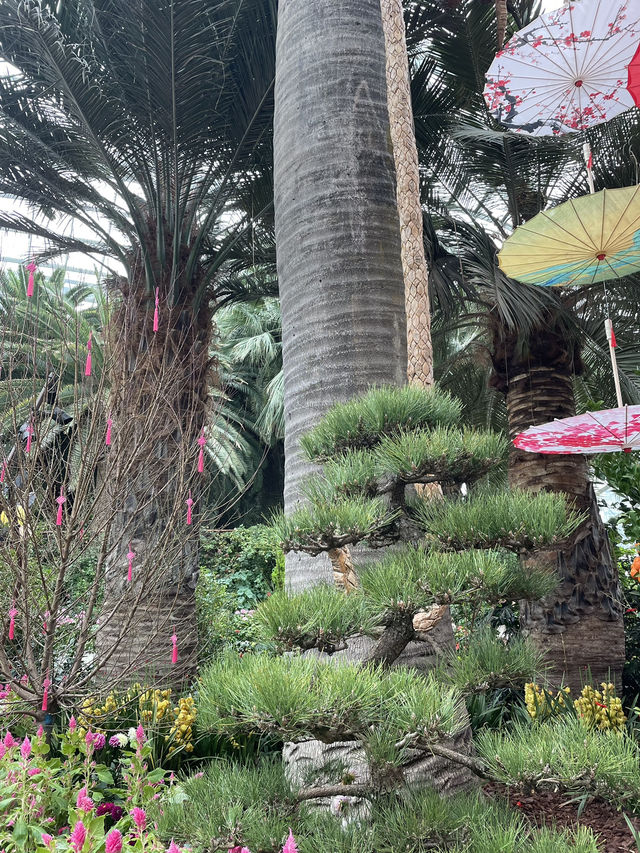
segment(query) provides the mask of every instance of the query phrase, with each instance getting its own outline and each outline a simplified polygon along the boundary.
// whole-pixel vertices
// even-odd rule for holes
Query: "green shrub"
[[[522,817],[501,804],[488,802],[476,795],[449,797],[445,805],[434,790],[404,791],[399,795],[382,795],[374,799],[366,819],[350,822],[349,804],[340,804],[341,820],[323,810],[314,809],[304,802],[298,804],[285,779],[281,761],[262,761],[255,767],[241,767],[225,762],[213,762],[200,778],[193,778],[181,784],[165,799],[159,821],[160,832],[168,839],[188,840],[197,852],[225,853],[231,848],[245,845],[256,853],[279,853],[291,827],[301,853],[440,853],[521,853],[525,850],[537,853],[598,853],[591,831],[580,828],[576,835],[532,828]]]

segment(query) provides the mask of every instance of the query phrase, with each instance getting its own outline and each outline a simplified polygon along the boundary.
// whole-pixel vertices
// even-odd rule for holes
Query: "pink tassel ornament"
[[[90,332],[87,344],[87,354],[84,374],[87,376],[91,376],[92,364],[92,333]]]
[[[34,288],[34,279],[35,273],[37,269],[35,262],[31,261],[26,267],[26,269],[29,273],[28,283],[27,288],[27,297],[30,298],[33,296]]]
[[[130,584],[132,581],[132,571],[133,561],[136,555],[132,550],[131,543],[129,543],[129,552],[127,553],[128,565],[128,572],[127,579]]]
[[[48,671],[46,677],[43,682],[43,689],[44,687],[42,706],[42,711],[46,712],[48,709],[48,691],[51,684]]]
[[[110,447],[111,443],[111,438],[112,424],[113,422],[110,415],[107,420],[107,426],[105,440],[105,445]]]
[[[15,618],[18,612],[15,606],[15,601],[9,611],[9,632],[8,634],[9,640],[14,640],[15,634]]]
[[[198,437],[199,452],[197,469],[199,473],[204,473],[204,447],[206,444],[206,439],[204,433],[204,427],[199,438]]]
[[[171,638],[172,646],[172,664],[176,664],[178,660],[178,639],[174,628],[174,632]]]
[[[27,440],[26,444],[25,453],[29,453],[31,449],[32,438],[34,433],[34,429],[32,424],[30,423],[27,429]]]
[[[191,490],[189,490],[189,496],[186,501],[187,507],[187,525],[192,525],[192,506],[194,502],[191,496]]]
[[[159,288],[156,288],[155,293],[155,304],[153,320],[153,332],[157,332],[159,327]]]
[[[0,483],[3,483],[5,479],[7,467],[7,465],[6,461],[3,461],[2,466],[0,473]]]
[[[59,497],[55,499],[58,504],[58,507],[56,521],[56,526],[61,526],[62,524],[63,506],[66,501],[66,497],[61,493]]]

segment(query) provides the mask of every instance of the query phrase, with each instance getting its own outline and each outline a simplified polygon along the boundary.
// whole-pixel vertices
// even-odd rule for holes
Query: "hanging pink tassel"
[[[87,344],[87,354],[84,374],[87,376],[91,376],[92,362],[92,358],[91,354],[92,350],[92,333],[90,332]]]
[[[611,347],[615,349],[616,347],[617,349],[617,343],[613,327],[613,325],[611,325]]]
[[[153,322],[153,331],[157,333],[159,326],[159,288],[156,288],[155,295],[155,304]]]
[[[27,430],[27,439],[25,451],[27,453],[29,453],[31,449],[32,438],[34,432],[33,425],[30,423]]]
[[[56,526],[61,526],[62,522],[63,506],[67,498],[61,494],[56,500],[58,507],[56,521]]]
[[[178,660],[178,648],[177,644],[178,640],[174,627],[174,632],[171,638],[172,644],[172,664],[176,664]]]
[[[131,543],[129,543],[129,552],[127,553],[128,565],[128,572],[127,579],[130,584],[132,581],[132,573],[133,559],[136,557],[135,552],[132,551]]]
[[[107,420],[107,425],[105,441],[106,446],[111,446],[111,438],[112,420],[109,416]]]
[[[31,261],[26,267],[27,271],[29,272],[29,276],[27,288],[27,297],[30,298],[33,296],[34,288],[34,276],[37,269],[35,262]]]
[[[189,496],[186,501],[187,507],[187,525],[192,525],[192,506],[194,502],[191,496],[191,490],[189,490]]]
[[[3,461],[2,466],[0,473],[0,483],[4,483],[7,467],[6,461]]]
[[[206,439],[204,433],[204,427],[198,440],[198,444],[200,448],[199,452],[197,469],[199,473],[204,473],[204,447],[206,444]]]
[[[49,678],[49,671],[47,671],[47,676],[43,682],[43,689],[44,687],[42,706],[42,711],[46,712],[48,709],[48,690],[51,685],[51,682]]]
[[[15,618],[18,612],[15,606],[15,601],[9,611],[10,622],[9,623],[9,635],[8,633],[9,640],[14,640],[15,634]]]

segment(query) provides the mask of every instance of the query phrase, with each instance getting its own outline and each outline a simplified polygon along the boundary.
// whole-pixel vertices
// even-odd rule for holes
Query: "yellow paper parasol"
[[[510,277],[524,282],[546,286],[587,284],[625,276],[640,270],[640,186],[606,190],[571,200],[539,214],[516,230],[505,242],[498,256],[500,267]]]

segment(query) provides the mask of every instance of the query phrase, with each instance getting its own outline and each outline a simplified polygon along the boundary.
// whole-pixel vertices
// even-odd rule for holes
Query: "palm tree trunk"
[[[406,364],[405,321],[393,158],[388,133],[383,38],[378,0],[282,0],[279,10],[274,126],[275,208],[278,273],[282,311],[285,402],[285,509],[290,512],[301,499],[301,486],[314,468],[299,453],[299,440],[334,403],[347,400],[374,385],[404,383]],[[328,559],[289,556],[286,579],[291,589],[305,588],[319,580],[332,580]]]
[[[430,387],[433,383],[433,358],[430,325],[430,310],[428,286],[428,271],[423,242],[423,217],[420,196],[419,163],[414,128],[408,58],[402,2],[398,0],[380,0],[385,42],[388,111],[397,182],[396,192],[398,213],[400,221],[401,253],[405,293],[405,304],[407,320],[407,376],[409,384]]]
[[[521,606],[521,623],[523,631],[547,656],[552,668],[547,676],[553,684],[562,681],[574,690],[588,680],[599,681],[613,679],[619,686],[624,659],[624,637],[620,589],[617,569],[599,513],[585,457],[581,455],[549,455],[528,453],[513,448],[509,460],[510,486],[538,491],[543,489],[567,494],[576,508],[587,515],[587,520],[561,550],[535,552],[527,557],[528,562],[547,565],[559,573],[560,583],[555,593],[542,600]],[[575,415],[572,376],[581,370],[579,353],[550,317],[547,327],[535,331],[522,348],[514,335],[501,329],[496,332],[493,359],[497,386],[505,391],[511,439],[529,426]]]
[[[109,459],[117,461],[110,469],[103,519],[110,525],[104,600],[97,639],[98,658],[103,661],[102,680],[180,683],[194,674],[197,659],[195,593],[198,571],[198,515],[199,479],[196,474],[197,438],[205,423],[210,374],[211,309],[207,298],[198,298],[196,281],[188,293],[181,293],[178,306],[169,308],[169,281],[161,289],[161,308],[158,332],[152,332],[153,299],[146,295],[144,280],[125,288],[123,303],[111,326],[113,376],[110,406],[113,428]],[[194,500],[192,525],[186,524],[186,498],[190,493]],[[171,636],[175,633],[178,639],[178,663],[173,664]],[[134,551],[132,579],[128,581],[128,550]]]
[[[299,452],[299,438],[334,404],[364,392],[374,384],[403,384],[406,380],[406,331],[404,293],[393,154],[390,144],[382,21],[378,0],[280,0],[275,97],[275,213],[279,282],[282,312],[285,397],[285,510],[290,511],[302,498],[302,484],[314,469]],[[368,766],[362,750],[352,743],[325,745],[313,741],[284,748],[289,775],[301,787],[309,783],[309,772],[316,774],[315,784],[337,782],[327,765],[337,761],[353,770],[356,779],[367,778]],[[333,582],[328,557],[287,556],[287,587],[296,591],[322,581]],[[433,757],[420,768],[406,771],[437,782],[438,788],[456,788],[467,776],[447,761]],[[371,650],[371,639],[362,637],[336,656],[362,661]],[[422,656],[417,663],[424,665],[424,644],[414,644],[399,662],[406,663],[419,645]]]

